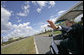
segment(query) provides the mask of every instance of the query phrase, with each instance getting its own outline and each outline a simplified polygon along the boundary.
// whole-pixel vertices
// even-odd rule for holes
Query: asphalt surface
[[[39,55],[40,54],[44,54],[50,50],[49,47],[51,43],[51,39],[52,41],[51,37],[45,37],[35,36],[35,40],[37,47]]]
[[[35,39],[34,39],[36,43],[38,52],[38,54],[45,54],[50,50],[49,46],[50,47],[52,41],[52,37],[46,37],[34,36]],[[55,40],[55,43],[59,44],[59,41],[61,40]]]

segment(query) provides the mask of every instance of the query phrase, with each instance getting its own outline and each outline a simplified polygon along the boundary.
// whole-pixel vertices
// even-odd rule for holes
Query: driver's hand
[[[47,26],[50,27],[54,29],[58,29],[59,27],[55,25],[52,21],[48,20],[47,21],[50,25]]]

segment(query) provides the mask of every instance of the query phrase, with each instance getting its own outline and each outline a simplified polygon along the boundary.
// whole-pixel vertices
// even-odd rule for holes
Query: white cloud
[[[29,26],[30,22],[27,22],[25,23],[17,25],[15,24],[12,26],[16,29],[20,29],[24,28],[29,27],[28,24]],[[32,27],[30,27],[30,28],[31,28]]]
[[[53,6],[55,5],[55,1],[50,1],[50,5]]]
[[[80,22],[81,21],[81,17],[83,17],[83,14],[82,14],[78,16],[73,20],[76,22]]]
[[[29,1],[26,1],[24,6],[22,6],[22,10],[23,9],[25,14],[28,14],[29,12],[30,4],[29,6]]]
[[[23,16],[27,16],[29,13],[29,7],[30,9],[29,1],[26,1],[24,5],[22,7],[23,12],[16,13],[18,14],[16,15]]]
[[[37,8],[37,12],[40,13],[41,12],[41,8]]]
[[[5,21],[3,20],[4,18],[7,22],[8,20],[11,15],[11,13],[7,10],[5,8],[1,7],[1,17],[2,19],[0,20]]]
[[[50,19],[48,20],[50,20],[54,23],[57,21],[59,16],[63,14],[66,10],[62,10],[58,12],[57,13],[57,14],[50,16]]]
[[[61,11],[60,10],[57,14],[50,16],[50,17],[49,21],[50,19],[54,24],[57,20],[58,18],[62,13],[63,15],[63,13],[65,10]],[[46,30],[44,29],[48,30],[53,29],[47,26],[49,24],[43,23],[41,26],[41,30],[44,31]],[[60,15],[59,14],[60,12]]]
[[[58,18],[56,18],[50,18],[50,19],[54,24],[57,19]]]
[[[10,31],[8,30],[14,29],[12,27],[12,23],[10,22],[9,21],[11,14],[12,16],[11,12],[6,9],[2,7],[1,8],[1,36],[3,36],[3,33],[8,33]],[[9,39],[7,37],[3,37],[4,40]]]
[[[58,12],[56,13],[58,14],[50,16],[50,20],[54,22],[55,23],[58,19],[59,16],[63,14],[65,14],[63,13],[67,11],[66,10],[62,10]]]
[[[55,5],[55,1],[32,1],[32,3],[36,4],[36,3],[41,7],[43,7],[47,5],[48,4],[50,4],[50,6],[54,6]]]
[[[58,12],[58,15],[62,15],[65,11],[66,13],[66,10],[62,10]]]
[[[41,7],[36,9],[38,10],[36,10],[38,13],[42,11],[40,10],[42,10],[44,6],[46,6],[48,2],[46,1],[32,1],[32,3],[36,5],[36,4],[40,6]]]
[[[45,24],[40,27],[42,28],[46,28],[48,24]]]
[[[11,33],[7,35],[8,38],[15,37],[20,37],[24,36],[22,37],[29,36],[39,33],[37,32],[39,31],[34,30],[30,25],[29,27],[30,22],[28,22],[21,24],[17,25],[15,24],[11,26],[15,29],[11,32]]]
[[[10,12],[6,9],[2,7],[1,6],[1,35],[4,36],[2,34],[4,33],[8,34],[7,35],[3,37],[7,37],[3,39],[6,40],[11,37],[15,37],[26,36],[34,35],[35,34],[39,32],[37,31],[30,26],[29,27],[30,22],[27,22],[22,24],[20,23],[19,25],[13,24],[10,22],[9,21],[11,14],[11,12]],[[17,21],[20,22],[20,20]],[[12,28],[12,29],[11,30],[11,28]]]
[[[11,22],[8,22],[9,18],[10,20],[11,12],[6,9],[2,7],[1,8],[1,30],[6,30],[11,29],[10,24],[11,26]]]
[[[28,14],[24,13],[19,12],[18,14],[17,12],[17,15],[22,16],[28,16],[26,15]]]
[[[32,1],[33,4],[36,4],[36,1]]]
[[[55,23],[60,15],[58,15],[58,13],[55,15],[50,16],[50,19],[48,19],[54,22],[52,23]]]
[[[2,7],[1,9],[1,23],[2,23],[2,25],[1,25],[4,32],[6,32],[6,30],[8,30],[10,26],[10,28],[14,28],[12,30],[10,30],[11,32],[7,36],[8,39],[9,37],[20,37],[20,36],[29,36],[35,34],[41,31],[37,31],[30,26],[29,26],[30,22],[26,22],[26,23],[21,24],[21,23],[19,25],[13,24],[11,22],[8,21],[10,19],[10,16],[11,16],[11,12]],[[19,12],[19,13],[16,14],[20,16],[27,16],[29,12],[29,8],[30,8],[29,2],[26,2],[24,6],[22,6],[22,9],[24,10]],[[37,9],[37,12],[41,12],[41,11],[43,7],[46,6],[48,3],[47,1],[38,1],[36,2],[41,7]],[[44,27],[48,30],[49,29],[49,27],[47,27],[47,24],[44,23],[42,23],[41,28],[42,28],[42,30],[44,30]],[[52,2],[51,5],[54,6],[54,3]],[[18,20],[19,23],[21,20]],[[35,2],[33,2],[34,4]],[[5,24],[3,25],[3,24]],[[53,19],[54,20],[54,19]],[[8,29],[7,28],[8,28]]]
[[[45,32],[45,28],[47,30],[49,30],[52,28],[48,27],[48,24],[44,24],[39,27],[41,27],[41,31]]]
[[[26,10],[31,6],[28,5],[24,5],[23,8],[25,10]]]
[[[32,1],[32,3],[36,5],[37,4],[41,7],[36,9],[39,10],[37,12],[41,11],[43,8],[44,7],[49,4],[51,5],[47,8],[53,7],[55,4],[55,2],[53,1]]]
[[[40,26],[42,31],[45,31],[45,29],[48,30],[52,29],[51,30],[53,29],[47,26],[48,25],[50,24],[44,23]],[[51,20],[54,24],[56,22],[59,16],[53,15],[49,17],[51,18],[48,20]]]
[[[65,12],[66,12],[66,10],[62,10],[58,12],[56,13],[58,14],[50,16],[50,20],[54,22],[54,23],[59,19],[57,18],[61,15]]]
[[[41,7],[45,6],[47,2],[48,1],[37,1],[37,4]]]
[[[37,4],[41,7],[43,7],[49,2],[45,1],[32,1],[32,3]]]
[[[54,6],[55,5],[55,1],[49,1],[50,6],[47,8],[50,8]]]

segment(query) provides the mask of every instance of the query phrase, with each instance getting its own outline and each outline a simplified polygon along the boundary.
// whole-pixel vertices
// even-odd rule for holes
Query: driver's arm
[[[47,22],[51,25],[47,25],[50,27],[55,30],[58,30],[64,32],[62,33],[66,32],[71,29],[71,27],[67,27],[61,26],[56,26],[52,21],[48,20]]]
[[[50,27],[55,30],[61,30],[63,28],[60,26],[56,26],[52,21],[48,20],[47,22],[51,25],[47,25]]]

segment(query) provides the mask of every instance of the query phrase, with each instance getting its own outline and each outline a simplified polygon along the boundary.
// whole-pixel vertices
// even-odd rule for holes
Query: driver
[[[58,47],[60,50],[60,52],[58,53],[64,54],[68,54],[69,52],[69,50],[72,54],[76,54],[83,53],[83,25],[76,23],[76,25],[73,21],[67,20],[65,21],[66,27],[62,26],[56,26],[52,21],[48,20],[47,22],[51,25],[47,25],[50,27],[55,30],[59,30],[63,32],[61,33],[66,33],[67,31],[67,36],[66,34],[67,38],[60,42],[60,45],[59,43]],[[83,17],[82,18],[83,20]]]

